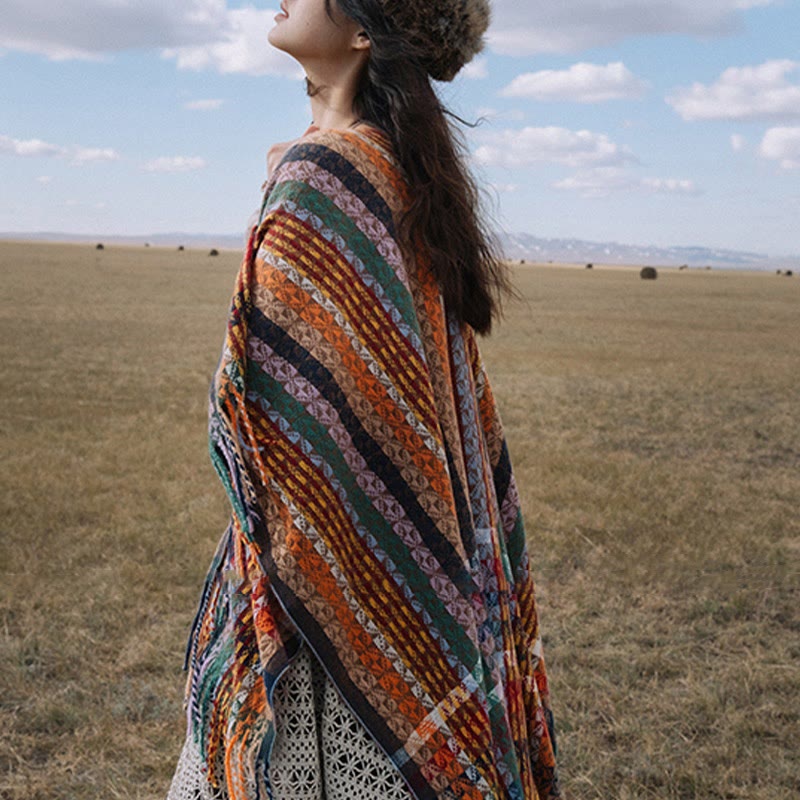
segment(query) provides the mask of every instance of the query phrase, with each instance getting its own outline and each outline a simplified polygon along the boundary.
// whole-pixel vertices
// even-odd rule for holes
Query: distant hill
[[[720,268],[757,270],[800,269],[800,254],[783,258],[752,252],[708,248],[700,246],[688,247],[664,247],[629,245],[615,242],[595,242],[576,239],[553,239],[537,237],[531,234],[500,232],[497,238],[507,259],[543,262],[553,262],[672,266],[687,265],[691,267],[711,266]],[[81,235],[47,232],[30,233],[0,233],[0,239],[76,242],[96,242],[141,245],[148,244],[165,247],[210,248],[242,250],[245,243],[244,234],[189,234],[180,232],[129,236]]]
[[[500,233],[499,240],[503,251],[507,258],[513,260],[522,259],[541,262],[587,263],[674,266],[687,265],[691,267],[713,266],[734,269],[767,270],[790,268],[800,268],[800,255],[777,258],[760,253],[709,248],[700,246],[688,247],[666,247],[627,245],[614,242],[594,242],[575,239],[546,239],[523,233]]]

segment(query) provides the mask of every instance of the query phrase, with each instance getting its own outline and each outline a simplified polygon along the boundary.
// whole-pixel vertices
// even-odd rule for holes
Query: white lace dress
[[[275,800],[410,800],[411,795],[398,771],[341,698],[336,688],[305,644],[275,688],[274,699],[277,734],[268,769],[268,795]],[[187,743],[182,754],[167,800],[227,800],[227,791],[211,789],[204,779],[200,760]]]

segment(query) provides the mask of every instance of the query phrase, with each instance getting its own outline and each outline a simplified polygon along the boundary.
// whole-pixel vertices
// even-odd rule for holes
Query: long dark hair
[[[400,241],[408,256],[413,256],[420,244],[429,255],[430,267],[440,286],[448,311],[480,333],[488,333],[499,312],[502,298],[510,289],[507,273],[480,210],[479,192],[466,166],[464,145],[460,134],[434,90],[425,65],[426,54],[393,26],[380,0],[326,0],[326,8],[333,19],[331,5],[334,1],[340,11],[363,27],[370,40],[370,56],[355,97],[354,110],[360,120],[380,128],[389,136],[409,186],[411,202],[399,223]]]

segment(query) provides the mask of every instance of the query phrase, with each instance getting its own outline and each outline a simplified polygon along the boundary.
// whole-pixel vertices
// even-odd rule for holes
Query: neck
[[[353,106],[362,64],[355,62],[334,76],[327,71],[307,69],[307,75],[314,93],[310,98],[311,109],[314,125],[322,129],[345,129],[354,125],[359,120]]]
[[[352,106],[352,102],[337,103],[335,98],[328,97],[328,90],[322,88],[319,93],[310,98],[311,110],[314,125],[321,129],[346,129],[357,122],[357,118]]]

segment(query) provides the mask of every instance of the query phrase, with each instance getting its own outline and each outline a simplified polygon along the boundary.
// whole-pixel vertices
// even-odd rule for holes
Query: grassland
[[[661,271],[657,282],[640,281],[635,271],[524,266],[515,273],[522,296],[484,349],[505,421],[526,509],[556,708],[563,780],[571,798],[795,798],[800,795],[800,451],[800,280],[761,274]],[[4,800],[163,798],[183,735],[181,657],[202,577],[227,515],[225,500],[208,463],[205,440],[206,389],[218,355],[238,255],[129,248],[0,243],[1,425],[4,452],[0,490],[0,797]]]

